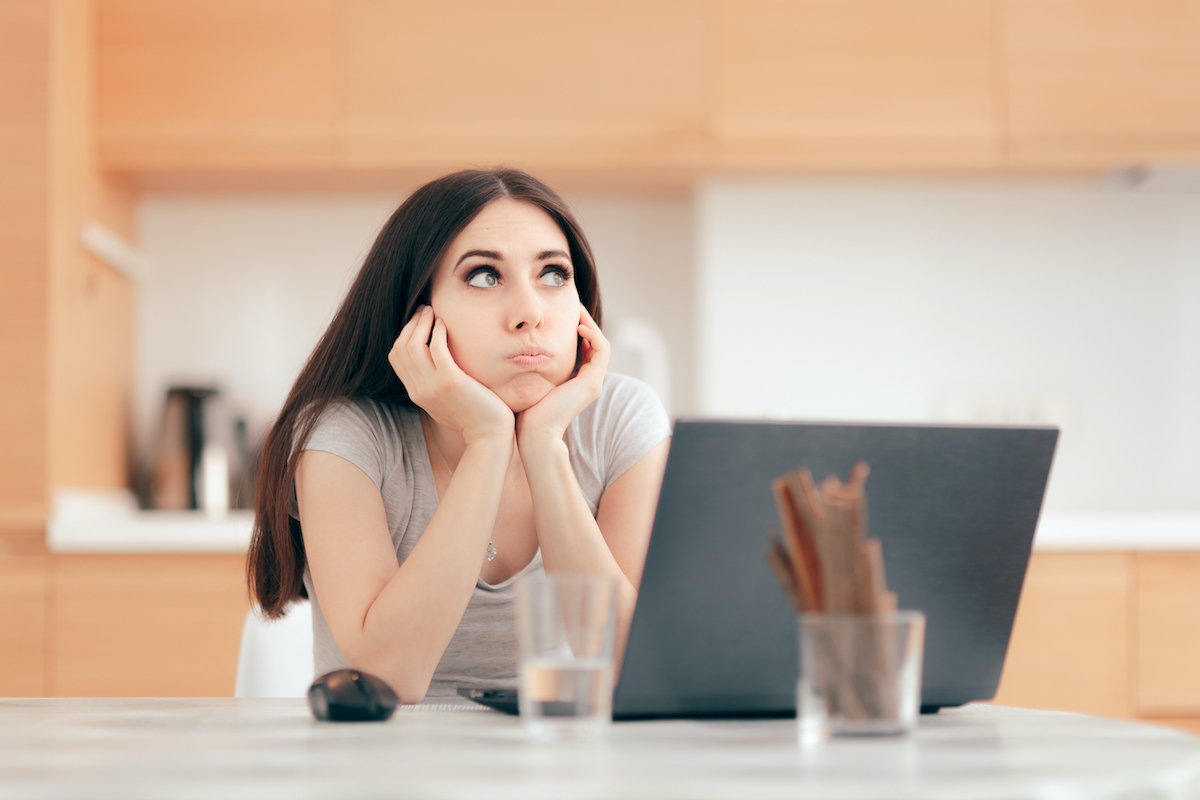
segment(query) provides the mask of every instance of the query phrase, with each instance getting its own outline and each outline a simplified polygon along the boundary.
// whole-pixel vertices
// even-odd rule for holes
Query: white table
[[[300,700],[170,699],[0,699],[0,798],[204,798],[479,798],[956,798],[1200,798],[1200,739],[1167,729],[1077,715],[975,706],[922,719],[919,730],[906,738],[834,739],[808,750],[799,746],[794,721],[658,721],[615,724],[605,739],[588,742],[534,742],[527,739],[515,718],[453,702],[405,708],[385,724],[316,724]]]

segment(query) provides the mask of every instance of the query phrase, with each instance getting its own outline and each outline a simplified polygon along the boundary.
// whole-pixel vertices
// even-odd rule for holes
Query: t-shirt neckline
[[[435,502],[433,510],[435,514],[441,502],[433,472],[433,465],[425,435],[423,422],[419,410],[416,414],[417,431],[420,435],[420,441],[422,445],[419,449],[422,455],[423,467],[432,488]],[[508,578],[496,584],[489,584],[481,578],[477,578],[477,588],[491,592],[503,590],[514,584],[517,579],[534,570],[541,564],[540,545],[528,564]]]
[[[513,575],[497,584],[490,584],[486,582],[481,578],[477,578],[477,587],[485,591],[499,591],[505,589],[514,584],[516,580],[533,571],[541,564],[541,553],[539,547],[530,561],[527,565]]]

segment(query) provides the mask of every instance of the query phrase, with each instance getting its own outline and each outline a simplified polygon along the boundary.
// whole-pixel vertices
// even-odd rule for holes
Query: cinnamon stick
[[[789,491],[786,478],[777,478],[772,485],[784,537],[782,546],[787,556],[792,576],[792,581],[804,611],[814,612],[821,610],[820,570],[812,539],[812,533]]]
[[[795,612],[800,613],[807,610],[805,603],[802,599],[801,593],[796,583],[795,574],[788,554],[773,531],[770,534],[772,546],[765,556],[777,580],[783,588]]]
[[[846,483],[829,475],[818,488],[809,470],[803,468],[773,480],[772,488],[782,529],[782,538],[771,534],[772,547],[767,554],[768,563],[796,611],[863,616],[865,620],[897,609],[896,595],[887,589],[881,541],[867,536],[867,501],[865,484],[871,468],[864,461],[853,465]],[[886,630],[868,623],[847,628],[835,627],[831,617],[820,624],[817,679],[824,686],[830,712],[853,720],[892,716],[898,699],[888,677],[893,672],[894,646]]]

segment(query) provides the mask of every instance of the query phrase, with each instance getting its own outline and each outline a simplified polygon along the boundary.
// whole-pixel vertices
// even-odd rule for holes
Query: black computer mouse
[[[390,686],[380,678],[354,669],[344,668],[322,675],[309,687],[308,700],[312,711],[317,720],[328,721],[379,721],[388,719],[399,704],[399,698]]]

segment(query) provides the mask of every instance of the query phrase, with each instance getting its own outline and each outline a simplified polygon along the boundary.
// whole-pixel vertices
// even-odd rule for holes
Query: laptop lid
[[[888,584],[898,594],[899,608],[923,610],[927,619],[922,695],[923,710],[992,698],[997,687],[1058,435],[1055,428],[678,420],[675,427],[636,607],[613,707],[614,718],[794,715],[798,658],[795,616],[765,559],[769,530],[780,527],[770,485],[774,477],[807,466],[818,482],[830,473],[845,478],[856,460],[868,461],[868,533],[882,541]]]

